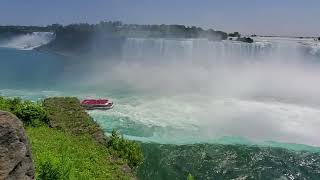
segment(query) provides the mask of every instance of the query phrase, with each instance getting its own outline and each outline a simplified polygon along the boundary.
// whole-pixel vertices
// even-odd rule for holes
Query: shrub
[[[60,173],[57,167],[54,166],[51,161],[45,161],[40,164],[39,170],[39,174],[38,178],[44,180],[55,180],[60,179]]]
[[[242,38],[237,38],[237,41],[239,41],[247,43],[253,43],[254,41],[252,38],[248,37],[240,37]]]
[[[47,116],[46,112],[42,106],[41,102],[23,101],[19,98],[12,98],[14,99],[0,97],[0,110],[9,111],[17,116],[24,124],[31,125],[35,126],[43,122],[47,123]]]
[[[38,179],[45,180],[69,180],[70,174],[70,167],[64,168],[65,164],[59,163],[60,164],[55,164],[53,160],[45,160],[39,164],[38,171]]]
[[[43,108],[41,104],[42,103],[35,103],[30,101],[26,101],[22,103],[17,105],[13,111],[14,114],[25,123],[29,125],[36,125],[42,122],[48,123],[47,122],[47,117],[46,112]]]
[[[9,109],[6,99],[2,97],[0,97],[0,110],[7,111],[9,111]]]
[[[233,32],[235,33],[229,33],[228,36],[233,37],[240,37],[242,35],[238,32]]]
[[[193,178],[192,174],[189,173],[187,179],[188,180],[194,180],[194,176]]]
[[[143,161],[143,156],[142,151],[140,147],[136,142],[124,139],[121,135],[120,137],[116,130],[113,130],[112,133],[110,141],[108,143],[108,147],[112,148],[116,152],[119,157],[124,159],[128,161],[128,165],[132,168],[139,166]]]

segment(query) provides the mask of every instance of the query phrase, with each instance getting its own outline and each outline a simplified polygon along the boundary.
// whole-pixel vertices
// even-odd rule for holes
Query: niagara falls
[[[320,179],[320,48],[319,27],[309,17],[313,14],[319,14],[314,7],[320,4],[315,1],[306,2],[294,1],[288,6],[283,2],[245,2],[218,1],[200,3],[173,1],[145,3],[141,1],[133,2],[99,1],[72,3],[49,3],[53,9],[61,9],[61,18],[44,3],[36,0],[40,6],[48,11],[48,15],[38,15],[37,10],[23,18],[23,11],[37,8],[14,1],[21,11],[14,15],[7,9],[16,7],[8,2],[0,2],[0,124],[0,131],[0,157],[7,157],[0,161],[0,179],[157,179],[161,180],[184,179]],[[21,148],[13,144],[11,128],[6,123],[11,117],[20,123],[25,138],[18,137],[17,143],[22,143],[22,139],[26,139],[26,156],[30,161],[30,167],[26,173],[13,168],[6,174],[14,158],[23,155],[8,155]],[[193,6],[200,8],[193,13],[178,12],[177,8],[191,11]],[[307,14],[301,16],[295,15],[298,6]],[[73,6],[79,8],[72,12],[65,8]],[[301,26],[290,17],[300,20]],[[261,14],[271,12],[267,18]],[[144,13],[149,13],[150,17],[146,17]],[[138,11],[144,7],[145,12]]]

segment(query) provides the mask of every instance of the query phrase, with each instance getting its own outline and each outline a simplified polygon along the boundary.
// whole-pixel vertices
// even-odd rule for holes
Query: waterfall
[[[29,34],[17,35],[12,37],[5,40],[1,40],[0,43],[0,47],[11,48],[23,50],[31,50],[35,48],[46,44],[52,41],[55,37],[54,33],[50,32],[34,32]]]
[[[239,62],[254,61],[275,59],[285,61],[297,59],[301,59],[301,57],[307,54],[312,55],[317,55],[320,46],[311,45],[294,41],[293,42],[289,41],[264,40],[258,39],[253,43],[246,43],[234,41],[229,41],[229,40],[217,42],[213,41],[209,41],[206,39],[166,39],[160,38],[156,39],[150,38],[128,38],[124,44],[123,49],[123,59],[133,61],[143,61],[148,62],[152,61],[161,62],[179,62],[183,61],[187,63],[205,63],[207,64],[221,62]]]

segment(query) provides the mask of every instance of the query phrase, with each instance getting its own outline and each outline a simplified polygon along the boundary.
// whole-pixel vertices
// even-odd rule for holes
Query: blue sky
[[[120,20],[126,23],[151,24],[178,24],[193,25],[227,31],[239,31],[245,34],[284,35],[301,35],[320,36],[320,0],[0,0],[0,24],[29,25],[45,25],[55,23],[67,24],[77,22],[84,22],[95,23],[101,20]]]

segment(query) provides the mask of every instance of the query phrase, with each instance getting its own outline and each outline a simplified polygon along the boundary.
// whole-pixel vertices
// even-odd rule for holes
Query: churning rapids
[[[9,96],[20,96],[34,100],[48,96],[65,95],[75,95],[80,98],[89,97],[110,97],[116,104],[115,109],[108,111],[91,111],[90,113],[95,119],[108,133],[113,129],[117,129],[129,138],[146,142],[177,144],[202,143],[217,143],[273,144],[273,142],[303,144],[313,146],[320,146],[320,140],[318,136],[320,131],[320,74],[320,43],[311,39],[277,38],[269,38],[257,37],[255,43],[249,44],[232,41],[212,42],[202,39],[143,39],[129,38],[123,44],[119,58],[82,59],[67,60],[56,55],[32,51],[23,51],[0,48],[1,65],[0,70],[1,76],[0,95]],[[33,34],[26,37],[19,37],[10,41],[7,47],[24,47],[35,46],[49,42],[53,37],[49,34]]]

